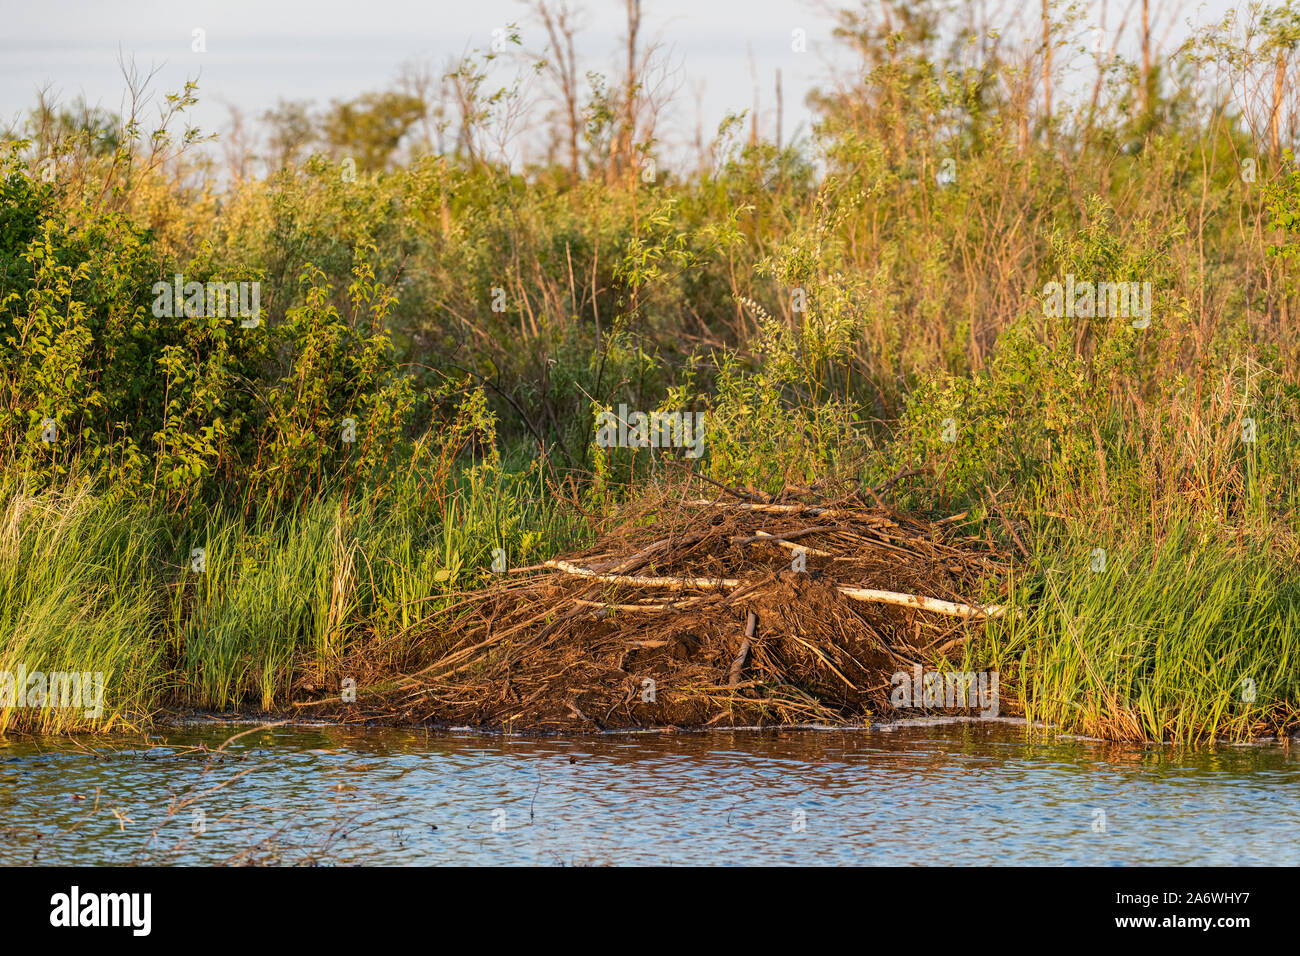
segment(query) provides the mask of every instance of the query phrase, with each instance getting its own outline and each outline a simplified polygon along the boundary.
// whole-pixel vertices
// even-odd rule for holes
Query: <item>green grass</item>
[[[985,646],[992,663],[1011,676],[1004,686],[1021,697],[1027,717],[1079,733],[1125,739],[1145,738],[1189,742],[1221,737],[1239,739],[1293,728],[1300,717],[1300,581],[1292,568],[1264,544],[1247,538],[1239,544],[1177,524],[1156,544],[1095,537],[1076,529],[1039,553],[1036,570],[1020,578],[1012,599],[1019,612],[985,630]],[[1106,551],[1104,569],[1093,571],[1096,549]]]
[[[154,710],[162,687],[163,627],[166,587],[154,557],[166,548],[167,536],[163,523],[140,508],[117,503],[76,488],[63,495],[29,495],[24,488],[8,488],[0,502],[0,634],[0,671],[83,672],[103,674],[105,707],[102,717],[86,719],[83,710],[45,706],[0,708],[0,733],[12,728],[59,732],[89,727],[104,729]]]
[[[469,468],[445,503],[445,515],[407,495],[393,494],[380,502],[366,496],[305,501],[291,509],[248,516],[218,506],[178,515],[78,488],[63,494],[33,494],[12,485],[0,491],[0,672],[101,672],[106,682],[103,716],[88,720],[81,709],[12,707],[0,708],[0,731],[64,732],[114,728],[176,703],[220,710],[273,709],[283,704],[294,681],[336,682],[343,652],[380,641],[387,659],[397,660],[406,648],[396,637],[452,600],[454,593],[492,581],[493,548],[502,548],[513,567],[571,547],[583,530],[542,488],[538,475],[507,475],[494,468]],[[191,553],[204,549],[205,570],[192,570]]]

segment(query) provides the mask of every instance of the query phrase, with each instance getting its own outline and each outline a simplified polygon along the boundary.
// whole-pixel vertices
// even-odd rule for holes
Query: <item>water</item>
[[[136,741],[0,740],[0,863],[97,864],[138,862],[376,864],[1273,864],[1300,864],[1300,749],[1273,744],[1186,750],[1052,738],[1008,723],[967,723],[846,731],[801,730],[528,738],[327,727],[259,730],[230,743],[219,761],[210,752],[245,727],[216,726],[170,731]]]

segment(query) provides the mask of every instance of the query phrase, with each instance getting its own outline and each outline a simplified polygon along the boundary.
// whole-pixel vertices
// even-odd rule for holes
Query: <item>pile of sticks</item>
[[[406,653],[405,677],[384,679],[380,672],[342,717],[528,730],[856,721],[888,713],[889,674],[957,652],[984,621],[1008,613],[998,600],[971,601],[971,593],[993,594],[1009,567],[1002,555],[955,531],[956,518],[933,520],[899,514],[854,494],[835,500],[701,498],[663,493],[630,509],[612,531],[581,553],[513,570],[510,580],[428,620]]]

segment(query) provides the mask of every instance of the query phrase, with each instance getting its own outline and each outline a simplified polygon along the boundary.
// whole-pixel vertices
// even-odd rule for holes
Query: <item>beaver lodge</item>
[[[435,724],[532,731],[856,722],[903,717],[890,703],[891,675],[956,659],[984,619],[1005,613],[1000,605],[974,603],[971,595],[995,593],[1009,566],[989,544],[954,533],[954,518],[925,520],[896,513],[856,493],[838,500],[809,501],[809,496],[744,496],[745,500],[704,500],[678,490],[622,511],[613,530],[582,552],[511,572],[503,584],[471,594],[383,648],[348,662],[340,672],[358,675],[356,703],[301,702],[308,712],[345,720]]]

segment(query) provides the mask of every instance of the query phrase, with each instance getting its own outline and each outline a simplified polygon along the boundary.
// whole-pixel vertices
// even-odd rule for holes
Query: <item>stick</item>
[[[833,525],[820,526],[820,525],[792,531],[783,532],[775,536],[785,540],[792,540],[812,533],[823,532],[833,532],[841,529]],[[759,531],[755,536],[733,536],[730,540],[734,543],[751,543],[761,537],[773,537],[766,532]]]
[[[684,503],[691,505],[733,508],[739,510],[747,510],[772,513],[809,513],[822,516],[833,517],[854,517],[844,512],[807,505],[767,504],[761,504],[749,502],[730,502],[712,501],[705,499],[698,499]]]
[[[645,587],[662,587],[678,590],[689,588],[707,589],[718,588],[733,588],[739,586],[741,582],[737,579],[643,577],[600,573],[579,567],[563,560],[546,561],[546,566],[560,570],[572,575],[588,578],[606,583]]]
[[[885,492],[902,479],[922,474],[929,473],[930,469],[925,467],[908,470],[901,470],[892,477],[880,485],[871,490],[874,492]]]
[[[1009,533],[1023,557],[1029,560],[1030,554],[1020,538],[1014,527],[1000,507],[996,496],[986,483],[985,489],[989,497],[990,502],[1005,528]]]
[[[686,471],[689,477],[694,477],[712,485],[744,501],[752,501],[758,496],[742,492],[702,474],[696,472],[685,465],[671,458],[664,458],[663,460]]]
[[[655,552],[662,549],[666,546],[686,547],[695,543],[702,539],[704,535],[696,533],[685,535],[676,541],[670,536],[655,542],[630,557],[620,560],[603,570],[622,573],[635,570],[648,561]]]
[[[745,636],[737,657],[732,664],[730,671],[729,687],[734,688],[738,684],[750,651],[750,640],[754,635],[757,622],[757,614],[751,610],[748,615]]]
[[[820,660],[855,693],[858,689],[839,671],[821,651],[805,640],[794,633],[793,639],[807,648]]]
[[[912,607],[950,616],[964,618],[994,618],[1004,616],[1006,608],[1000,605],[973,605],[953,602],[917,595],[871,589],[841,587],[836,589],[849,598],[866,602],[874,602],[906,607]]]
[[[811,547],[798,545],[786,540],[785,536],[769,534],[760,530],[750,537],[734,537],[730,539],[733,543],[750,543],[760,540],[767,540],[782,547],[794,550],[803,550],[806,554],[823,557],[831,557],[832,553]]]
[[[953,602],[919,595],[871,589],[837,586],[836,590],[854,600],[914,608],[965,619],[1002,617],[1007,609],[1001,605],[976,605]],[[738,587],[743,583],[738,579],[716,578],[686,578],[644,577],[601,574],[560,560],[546,561],[547,566],[577,576],[608,583],[639,587],[661,587],[679,590],[690,588],[709,589],[718,588],[725,589]]]
[[[682,609],[693,606],[699,601],[668,602],[664,603],[634,605],[622,604],[612,604],[576,599],[577,604],[605,610],[625,612],[657,612],[678,609]]]

